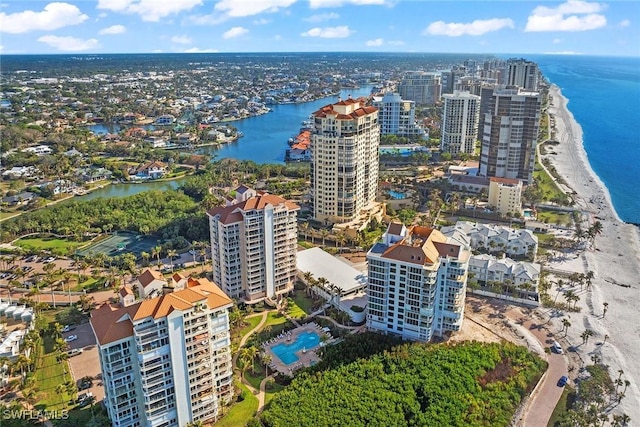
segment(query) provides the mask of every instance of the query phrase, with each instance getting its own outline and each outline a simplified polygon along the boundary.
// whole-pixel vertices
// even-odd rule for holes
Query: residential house
[[[144,299],[161,295],[163,288],[167,286],[168,282],[164,277],[161,272],[147,268],[142,274],[138,276],[134,284],[138,290],[139,299]]]

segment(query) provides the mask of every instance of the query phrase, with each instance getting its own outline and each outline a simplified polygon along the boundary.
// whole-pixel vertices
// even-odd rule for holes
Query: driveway
[[[524,427],[546,427],[553,412],[562,394],[564,388],[557,385],[559,378],[564,375],[568,375],[568,368],[567,359],[565,355],[553,353],[547,353],[546,358],[549,365],[547,370],[542,379],[542,381],[534,391],[523,415],[516,425]],[[556,336],[546,328],[546,325],[534,319],[526,319],[522,324],[539,342],[545,348],[549,348],[554,340],[560,341],[560,336]],[[508,317],[512,312],[507,312]],[[512,319],[517,321],[521,319]]]

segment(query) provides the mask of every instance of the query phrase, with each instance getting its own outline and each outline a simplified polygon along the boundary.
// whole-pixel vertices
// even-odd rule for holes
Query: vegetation
[[[305,373],[294,379],[290,386],[276,395],[260,418],[266,426],[304,425],[327,426],[379,425],[394,426],[425,425],[507,426],[517,406],[541,375],[546,363],[522,347],[511,344],[489,344],[467,341],[456,346],[440,345],[407,344],[396,347],[390,351],[333,368],[325,372]]]
[[[52,232],[58,235],[73,237],[79,241],[103,231],[126,230],[147,234],[156,233],[167,240],[179,237],[190,240],[206,240],[208,228],[204,212],[199,214],[198,205],[193,199],[178,191],[150,191],[123,198],[99,199],[87,201],[74,201],[62,203],[48,208],[26,213],[18,217],[3,222],[2,235],[3,242],[31,232]]]
[[[258,406],[258,399],[248,390],[246,386],[241,385],[241,392],[238,397],[237,402],[221,420],[215,423],[216,427],[233,427],[244,426],[256,413]]]

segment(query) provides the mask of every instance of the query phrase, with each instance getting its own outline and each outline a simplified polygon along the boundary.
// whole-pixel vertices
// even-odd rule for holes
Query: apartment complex
[[[415,115],[415,101],[403,100],[401,96],[396,93],[388,92],[381,96],[373,97],[372,105],[378,109],[378,119],[380,126],[380,131],[381,135],[395,135],[405,137],[420,137],[424,138],[426,136],[425,131],[416,124]]]
[[[105,304],[92,312],[90,322],[97,340],[105,394],[104,402],[113,426],[183,427],[190,422],[214,422],[219,415],[221,406],[229,402],[233,395],[231,354],[228,312],[233,303],[215,284],[205,279],[189,279],[185,289],[123,307],[117,307]]]
[[[444,235],[461,245],[467,245],[473,249],[483,250],[489,253],[501,252],[509,256],[519,257],[528,256],[532,257],[537,253],[538,245],[538,238],[532,231],[525,229],[514,229],[506,226],[502,226],[494,224],[485,224],[468,221],[458,221],[455,225],[444,227],[440,230]]]
[[[399,335],[404,339],[419,341],[429,341],[434,335],[439,336],[452,331],[459,331],[463,322],[468,263],[471,255],[468,248],[450,240],[437,230],[425,227],[415,226],[410,229],[399,223],[391,223],[384,234],[381,241],[375,244],[368,253],[367,327],[372,330]]]
[[[375,202],[378,180],[380,129],[378,118],[378,111],[375,107],[365,105],[365,99],[348,99],[323,107],[314,113],[314,127],[312,131],[311,198],[313,217],[319,221],[334,223],[347,223],[358,218],[363,210]]]
[[[440,101],[441,93],[441,74],[434,72],[413,71],[405,74],[398,86],[398,92],[403,99],[413,101],[419,105],[433,105]]]
[[[218,283],[228,296],[252,304],[290,292],[293,288],[296,274],[297,226],[297,214],[299,206],[278,196],[259,192],[245,186],[241,186],[235,190],[235,197],[228,199],[226,205],[215,208],[207,212],[209,218],[213,272],[213,280]]]
[[[520,180],[504,178],[491,177],[489,180],[488,203],[498,212],[503,215],[520,213],[522,209],[521,194],[522,196],[522,183]]]
[[[480,104],[480,97],[467,92],[456,91],[452,94],[447,94],[443,95],[444,104],[443,109],[443,117],[441,131],[441,150],[452,154],[465,153],[474,154],[478,128]]]
[[[518,179],[529,185],[533,182],[533,173],[535,162],[535,153],[538,135],[541,110],[541,95],[537,92],[527,92],[517,88],[495,88],[489,101],[488,111],[481,120],[483,128],[479,176]]]
[[[508,59],[506,66],[506,79],[505,83],[509,86],[517,86],[528,91],[538,91],[539,79],[539,72],[537,64],[534,62],[528,61],[524,59]]]

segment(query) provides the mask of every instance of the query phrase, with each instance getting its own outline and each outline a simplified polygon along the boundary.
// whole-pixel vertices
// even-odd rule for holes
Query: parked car
[[[558,387],[563,387],[567,384],[569,380],[567,376],[561,376],[557,384]]]
[[[551,348],[552,351],[558,354],[563,354],[563,350],[561,346],[557,341],[553,341]]]
[[[78,339],[77,335],[70,335],[63,340],[68,343],[74,341]]]
[[[82,349],[72,349],[68,351],[67,354],[69,357],[73,357],[74,356],[82,353]]]
[[[76,327],[75,325],[65,325],[62,330],[63,333],[68,332],[77,328]]]

